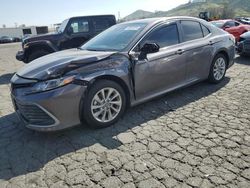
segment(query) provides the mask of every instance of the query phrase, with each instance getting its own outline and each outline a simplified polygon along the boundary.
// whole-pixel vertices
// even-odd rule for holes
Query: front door
[[[136,59],[135,62],[134,74],[135,82],[135,92],[137,100],[153,97],[153,95],[157,95],[159,94],[175,88],[183,84],[185,80],[186,69],[185,58],[185,53],[181,47],[180,42],[180,38],[177,25],[176,23],[170,23],[172,24],[163,25],[155,29],[148,34],[138,45],[135,49],[138,49],[138,54],[140,47],[147,43],[154,43],[159,44],[160,48],[159,52],[147,54],[147,58],[143,59]]]
[[[75,48],[79,47],[85,43],[85,42],[91,38],[91,34],[90,28],[89,19],[85,18],[78,18],[70,20],[70,21],[65,31],[65,37],[63,41],[61,43],[60,47],[63,51],[63,49]]]

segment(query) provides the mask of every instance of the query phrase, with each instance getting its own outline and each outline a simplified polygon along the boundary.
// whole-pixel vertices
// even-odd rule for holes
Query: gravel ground
[[[156,188],[165,187],[241,187],[250,188],[250,182],[250,59],[237,57],[236,63],[228,72],[223,82],[217,85],[211,85],[205,82],[177,91],[147,103],[128,110],[122,120],[112,127],[100,130],[94,130],[81,126],[55,133],[39,133],[26,129],[18,119],[13,110],[10,97],[9,86],[9,81],[14,72],[18,70],[24,64],[15,60],[15,53],[20,48],[20,44],[0,45],[0,188],[25,187],[52,187],[56,188],[73,187],[102,187],[113,188],[122,187],[131,188],[135,187],[146,188],[152,187]]]

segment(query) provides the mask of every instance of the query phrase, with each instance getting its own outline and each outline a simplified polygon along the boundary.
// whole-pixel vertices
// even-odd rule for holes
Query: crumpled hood
[[[65,70],[69,70],[69,71],[90,63],[99,61],[104,59],[117,52],[91,51],[75,49],[69,49],[71,50],[66,50],[54,53],[37,59],[26,65],[20,70],[17,73],[17,75],[24,78],[40,80],[45,80],[51,78],[57,77],[65,73]]]

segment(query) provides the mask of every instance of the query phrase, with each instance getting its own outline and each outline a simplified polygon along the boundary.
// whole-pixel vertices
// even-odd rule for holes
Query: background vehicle
[[[32,37],[28,37],[24,38],[22,43],[23,51],[19,51],[16,56],[17,59],[26,63],[27,63],[35,59],[48,54],[65,49],[76,48],[80,46],[94,36],[113,25],[117,23],[114,15],[100,15],[98,16],[94,16],[74,17],[63,21],[60,27],[56,33],[49,34],[39,35]]]
[[[234,19],[243,24],[245,24],[250,25],[250,18],[244,17],[239,17]]]
[[[101,128],[109,126],[116,122],[121,117],[128,106],[133,106],[176,89],[207,79],[212,83],[218,83],[223,80],[227,69],[232,66],[235,54],[234,39],[231,35],[203,20],[189,17],[172,17],[168,18],[156,18],[140,20],[118,24],[103,32],[89,41],[80,48],[61,51],[35,60],[16,73],[11,80],[12,98],[19,115],[25,121],[29,128],[42,131],[59,130],[79,124],[83,121],[96,128]]]
[[[13,42],[21,42],[21,39],[17,37],[13,37]]]
[[[241,24],[240,22],[233,20],[227,19],[229,20],[222,20],[212,21],[211,23],[220,28],[228,32],[233,35],[236,39],[236,41],[239,41],[240,38],[240,34],[241,35],[246,32],[249,31],[250,31],[250,26],[248,25]]]
[[[237,50],[240,55],[248,55],[249,57],[250,53],[250,31],[248,32],[247,32],[241,35],[237,46]]]
[[[206,11],[204,12],[200,12],[199,14],[199,18],[203,19],[204,20],[209,21],[218,20],[219,18],[219,16],[217,15],[211,15],[211,13]]]
[[[0,43],[9,43],[13,42],[13,38],[12,37],[4,36],[0,38]]]

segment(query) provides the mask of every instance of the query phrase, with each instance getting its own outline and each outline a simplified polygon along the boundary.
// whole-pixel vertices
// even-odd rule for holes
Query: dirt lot
[[[61,132],[48,134],[35,132],[27,129],[20,123],[13,110],[9,94],[9,81],[14,72],[24,65],[15,60],[15,53],[20,48],[20,44],[0,45],[0,188],[11,187],[53,187],[57,188],[66,187],[124,187],[128,188],[139,187],[143,188],[152,187],[240,187],[250,188],[250,182],[250,59],[237,57],[236,63],[228,72],[224,81],[218,85],[211,85],[205,82],[169,94],[164,97],[139,106],[129,110],[121,121],[112,127],[100,130],[93,130],[80,126]]]

